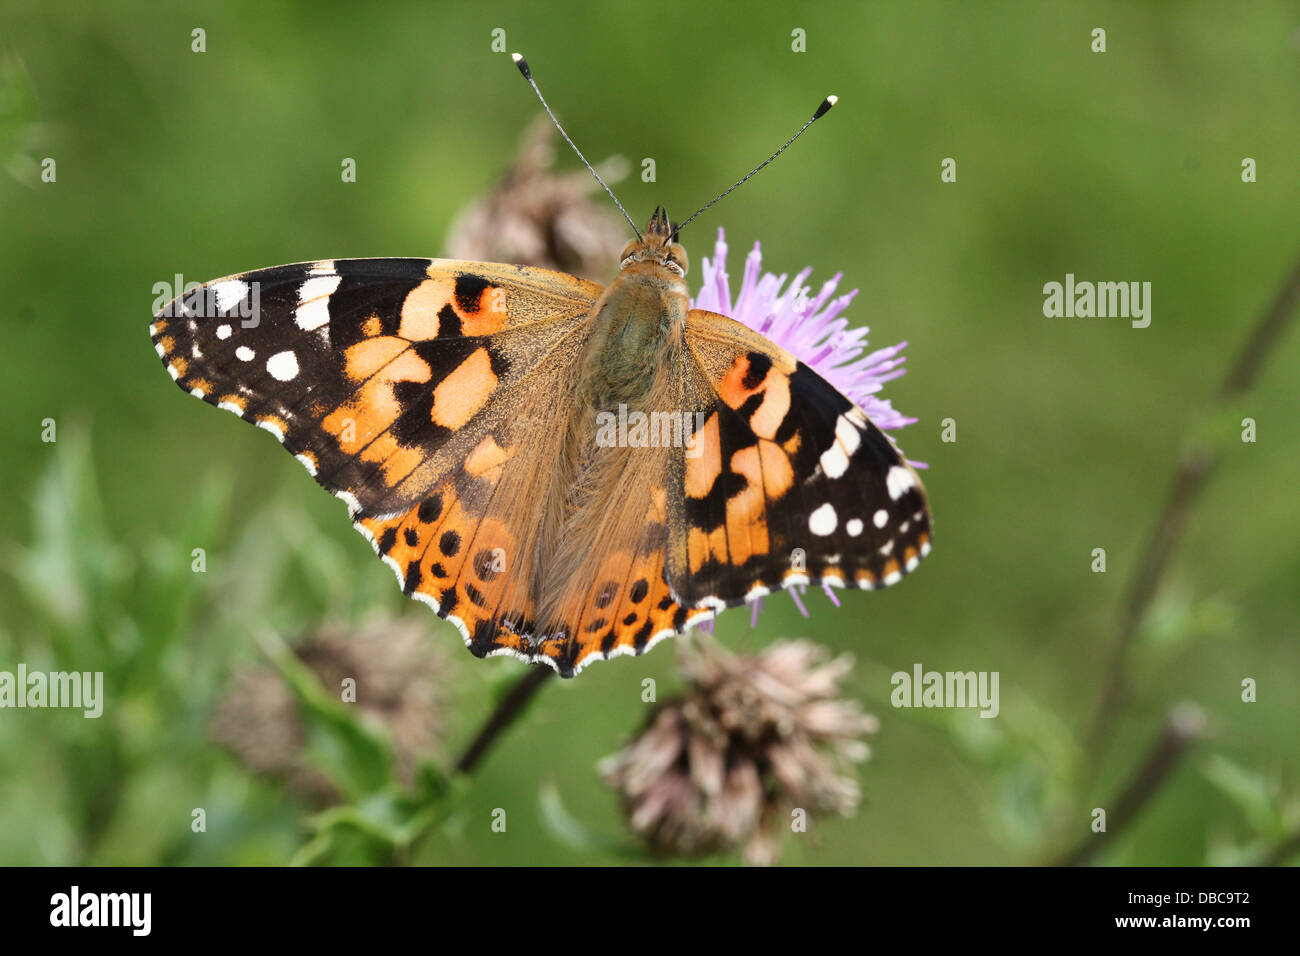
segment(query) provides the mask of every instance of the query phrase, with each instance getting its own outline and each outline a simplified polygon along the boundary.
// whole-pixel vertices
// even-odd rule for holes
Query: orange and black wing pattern
[[[686,335],[688,370],[706,418],[691,454],[686,455],[668,570],[673,590],[685,606],[722,608],[757,599],[779,588],[815,584],[873,589],[892,585],[913,569],[931,548],[930,514],[921,482],[886,434],[873,425],[865,413],[802,362],[734,320],[702,310],[690,311]]]
[[[528,485],[549,466],[543,435],[552,434],[565,410],[555,397],[573,378],[590,310],[602,287],[567,275],[526,267],[427,259],[357,259],[310,262],[256,271],[211,282],[175,300],[156,315],[150,329],[155,349],[180,388],[271,432],[326,489],[347,502],[353,522],[395,572],[404,591],[455,623],[475,652],[487,652],[498,622],[508,645],[508,625],[528,620],[533,602],[526,559],[538,525],[540,501]]]

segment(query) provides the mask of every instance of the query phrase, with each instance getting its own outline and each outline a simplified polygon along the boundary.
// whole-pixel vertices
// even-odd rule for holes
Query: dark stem
[[[1103,745],[1125,687],[1125,672],[1128,654],[1139,627],[1160,586],[1164,574],[1182,536],[1193,506],[1204,487],[1215,463],[1213,451],[1200,446],[1194,446],[1185,451],[1180,460],[1164,507],[1143,551],[1127,593],[1118,637],[1110,655],[1089,738],[1090,748],[1097,753]],[[1300,301],[1300,260],[1296,261],[1288,277],[1250,334],[1215,397],[1220,403],[1229,400],[1246,391],[1253,383],[1270,349],[1283,332]]]
[[[556,672],[544,663],[531,666],[502,699],[469,746],[456,763],[456,771],[469,774],[482,759],[502,732],[507,729],[522,712],[535,693]]]
[[[1167,717],[1163,731],[1106,815],[1107,829],[1084,839],[1055,863],[1061,866],[1074,866],[1084,863],[1138,817],[1140,813],[1177,765],[1189,746],[1202,735],[1205,725],[1204,715],[1197,706],[1184,704],[1174,708]]]
[[[1263,866],[1278,866],[1286,864],[1290,858],[1300,852],[1300,828],[1263,855],[1256,865]]]

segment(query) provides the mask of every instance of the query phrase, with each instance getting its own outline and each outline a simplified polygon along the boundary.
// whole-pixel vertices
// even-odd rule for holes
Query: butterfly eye
[[[684,276],[688,268],[688,257],[683,247],[678,244],[672,244],[668,249],[665,261],[666,266],[680,276]]]
[[[633,255],[636,251],[638,246],[638,242],[634,240],[628,242],[625,246],[619,258],[620,262],[620,267],[625,267],[631,259]]]

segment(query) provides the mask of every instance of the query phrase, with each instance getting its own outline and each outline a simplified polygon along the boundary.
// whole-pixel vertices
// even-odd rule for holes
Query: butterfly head
[[[621,267],[625,269],[635,263],[648,262],[662,267],[682,278],[688,269],[688,257],[682,245],[675,240],[676,230],[662,207],[657,206],[644,231],[638,239],[631,240],[624,248],[620,258]]]

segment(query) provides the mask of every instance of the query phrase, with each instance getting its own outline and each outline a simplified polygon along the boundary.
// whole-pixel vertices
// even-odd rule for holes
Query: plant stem
[[[1290,858],[1300,852],[1300,829],[1297,829],[1288,837],[1265,853],[1255,865],[1260,866],[1278,866],[1285,865]]]
[[[1111,653],[1089,736],[1090,751],[1100,753],[1125,687],[1125,671],[1129,651],[1148,608],[1158,591],[1165,572],[1183,534],[1193,506],[1204,487],[1216,461],[1213,451],[1195,444],[1185,451],[1180,460],[1164,507],[1139,561],[1128,591],[1118,637]],[[1300,260],[1296,261],[1288,277],[1250,334],[1215,396],[1217,403],[1226,402],[1245,392],[1253,383],[1270,349],[1281,335],[1300,302]]]
[[[1205,715],[1196,705],[1182,704],[1170,711],[1161,734],[1107,813],[1107,829],[1084,839],[1054,863],[1061,866],[1075,866],[1085,862],[1136,818],[1177,765],[1189,746],[1201,737],[1205,727]]]
[[[503,731],[507,729],[522,712],[535,693],[556,672],[545,664],[530,665],[524,674],[503,697],[471,743],[455,764],[457,772],[468,774],[474,769]]]

